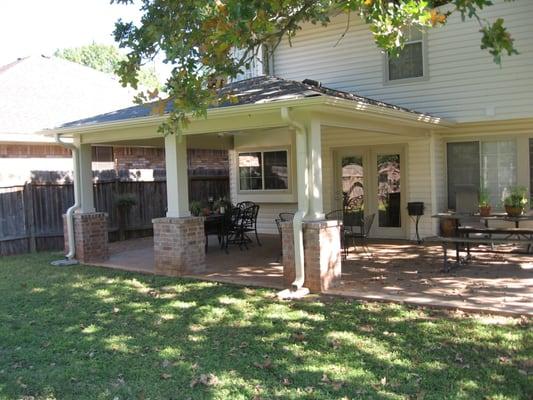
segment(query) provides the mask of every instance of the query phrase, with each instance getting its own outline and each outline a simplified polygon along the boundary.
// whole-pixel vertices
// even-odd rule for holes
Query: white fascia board
[[[422,127],[430,129],[450,128],[456,123],[436,117],[413,113],[346,99],[339,99],[328,96],[311,97],[276,101],[265,103],[258,103],[223,107],[208,110],[206,119],[196,119],[183,131],[183,135],[188,135],[218,132],[226,130],[268,128],[285,125],[278,116],[279,110],[284,107],[305,111],[333,113],[339,112],[356,117],[361,112],[367,117],[403,123],[408,125]],[[65,137],[73,137],[83,135],[96,135],[104,133],[108,135],[110,131],[119,130],[124,131],[131,128],[153,127],[155,128],[168,117],[164,114],[84,126],[52,129],[40,132],[47,136],[59,134]],[[241,117],[246,116],[263,117],[263,125],[257,126],[244,124]],[[224,121],[231,121],[231,124],[220,124]],[[130,139],[130,137],[123,135],[122,140]],[[92,140],[82,140],[87,143]],[[159,133],[152,135],[158,137]],[[103,137],[97,141],[101,142]],[[261,123],[261,118],[257,121]]]

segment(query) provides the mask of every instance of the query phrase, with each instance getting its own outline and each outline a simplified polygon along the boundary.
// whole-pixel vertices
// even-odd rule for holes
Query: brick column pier
[[[88,263],[98,261],[102,261],[108,258],[109,254],[108,247],[108,238],[107,213],[99,212],[92,212],[90,213],[74,213],[74,230],[76,253],[75,258],[82,263]],[[63,216],[65,237],[65,252],[68,253],[68,239],[66,223],[66,215]]]
[[[282,254],[283,276],[284,287],[290,288],[292,283],[295,279],[295,267],[294,244],[294,236],[293,225],[292,221],[281,221],[282,243]]]
[[[179,276],[204,272],[206,268],[205,259],[205,243],[204,218],[200,217],[192,217],[174,218],[167,217],[163,218],[153,219],[154,243],[155,273],[159,275],[174,276]]]
[[[304,286],[313,292],[324,292],[339,285],[341,280],[341,269],[342,253],[340,237],[341,225],[340,221],[325,220],[319,221],[303,222],[304,242],[305,276]],[[284,284],[289,287],[295,278],[294,247],[292,222],[281,222],[282,234],[282,246],[284,273]]]

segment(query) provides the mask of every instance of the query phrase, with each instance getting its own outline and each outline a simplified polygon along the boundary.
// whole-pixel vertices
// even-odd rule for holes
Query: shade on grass
[[[529,399],[533,391],[531,379],[532,339],[530,322],[522,318],[494,318],[376,303],[361,303],[329,298],[312,298],[305,301],[283,302],[276,300],[273,291],[244,288],[221,284],[157,277],[84,266],[60,268],[47,265],[57,255],[43,254],[34,256],[4,257],[0,262],[0,399],[158,399],[513,399]]]

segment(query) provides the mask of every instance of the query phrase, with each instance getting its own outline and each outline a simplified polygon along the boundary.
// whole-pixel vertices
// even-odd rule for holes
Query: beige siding
[[[346,28],[347,18],[343,15],[334,18],[330,27],[308,25],[295,36],[292,49],[287,42],[281,44],[274,57],[274,72],[277,76],[299,80],[310,78],[318,80],[329,87],[351,91],[359,94],[461,122],[528,117],[533,115],[533,31],[533,0],[519,0],[509,3],[499,0],[496,5],[486,9],[483,15],[491,19],[503,16],[521,54],[516,56],[504,58],[502,68],[495,65],[487,52],[480,50],[479,24],[475,21],[460,22],[460,16],[454,16],[444,28],[430,29],[427,36],[429,79],[412,83],[384,84],[383,57],[373,42],[372,36],[367,27],[354,14],[348,35],[335,47],[335,43]]]

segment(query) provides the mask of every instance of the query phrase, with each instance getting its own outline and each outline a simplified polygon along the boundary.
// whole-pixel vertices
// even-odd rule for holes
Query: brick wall
[[[201,174],[202,170],[220,170],[226,172],[229,170],[228,151],[226,150],[193,149],[188,149],[188,166],[190,171],[195,171],[196,174]]]
[[[5,158],[70,158],[71,156],[70,150],[58,145],[50,144],[44,145],[22,144],[0,144],[0,157]]]
[[[155,273],[160,275],[173,276],[180,276],[184,275],[204,272],[206,267],[205,260],[205,240],[204,221],[203,217],[188,217],[184,218],[158,218],[153,220]]]
[[[165,169],[165,152],[163,148],[123,147],[114,147],[113,150],[115,161],[115,168],[120,169]],[[71,158],[70,150],[58,145],[52,144],[0,144],[0,157],[7,158]],[[200,169],[223,170],[228,170],[228,155],[226,150],[194,149],[188,149],[188,161],[189,169],[194,170]]]
[[[165,169],[165,153],[164,149],[158,148],[125,147],[114,147],[115,168],[118,170],[139,169]]]
[[[76,253],[75,258],[82,263],[87,263],[104,260],[108,258],[108,240],[107,213],[96,212],[92,213],[74,213],[74,230]],[[69,252],[68,243],[66,223],[66,215],[63,216],[64,229],[65,253]]]
[[[70,174],[72,167],[68,159],[71,157],[70,150],[54,144],[45,145],[29,144],[0,144],[0,158],[19,159],[18,163],[6,159],[0,173],[0,180],[8,184],[23,184],[31,180],[43,183],[48,182],[63,182],[65,177]],[[102,180],[120,178],[126,180],[148,180],[165,178],[165,158],[164,149],[160,148],[125,147],[113,147],[113,159],[108,162],[93,162],[93,168],[97,173],[98,179]],[[227,175],[229,170],[228,155],[227,150],[189,149],[188,156],[189,174],[198,176]],[[27,163],[23,159],[34,159]],[[51,161],[43,161],[42,158],[47,158]],[[46,173],[50,171],[54,173]]]
[[[304,286],[313,292],[323,292],[340,284],[342,267],[342,255],[340,243],[340,236],[341,226],[338,221],[324,221],[305,222],[303,225],[303,233],[305,268],[305,273]],[[290,287],[295,278],[294,238],[292,221],[281,222],[282,234],[282,244],[284,275],[284,283],[286,287]]]

